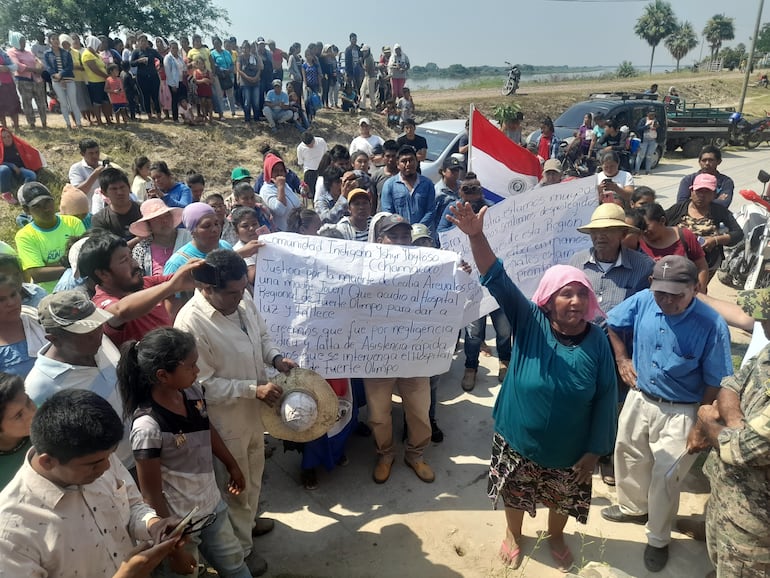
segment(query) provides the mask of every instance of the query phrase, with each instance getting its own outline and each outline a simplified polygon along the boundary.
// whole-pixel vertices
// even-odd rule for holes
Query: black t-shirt
[[[143,217],[138,203],[132,201],[132,208],[125,214],[117,214],[108,206],[103,209],[93,216],[92,221],[92,228],[98,228],[108,230],[113,233],[128,241],[135,236],[129,230],[130,225]]]
[[[419,135],[415,134],[413,140],[409,140],[405,134],[397,139],[397,143],[400,147],[406,145],[412,146],[416,151],[419,151],[428,148],[427,142],[425,138]]]
[[[4,147],[4,155],[2,161],[4,163],[10,163],[15,165],[19,168],[25,168],[19,152],[15,145],[10,147]]]

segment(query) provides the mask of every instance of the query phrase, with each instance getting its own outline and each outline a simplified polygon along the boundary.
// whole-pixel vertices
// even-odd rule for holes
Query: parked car
[[[416,134],[425,138],[428,146],[426,158],[420,165],[421,173],[435,183],[441,179],[440,170],[446,158],[458,152],[460,138],[465,132],[466,119],[450,119],[423,123],[416,126]]]

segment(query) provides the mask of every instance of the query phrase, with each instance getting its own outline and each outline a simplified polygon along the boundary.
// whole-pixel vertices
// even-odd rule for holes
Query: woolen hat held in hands
[[[263,426],[274,438],[297,442],[309,442],[326,434],[334,425],[338,418],[339,408],[338,397],[325,379],[310,369],[294,368],[287,374],[281,373],[270,381],[282,387],[283,393],[280,400],[272,407],[262,407],[261,412]]]
[[[697,284],[698,280],[697,276],[698,272],[694,263],[684,256],[676,255],[667,255],[654,264],[650,289],[653,291],[659,291],[675,295],[680,294],[686,289]]]
[[[625,222],[625,213],[622,207],[614,203],[604,203],[595,209],[588,224],[582,226],[577,228],[579,232],[589,234],[592,230],[621,227],[627,229],[627,232],[639,233],[639,229]]]
[[[97,308],[85,292],[78,290],[70,290],[58,292],[47,296],[38,304],[38,320],[45,330],[56,329],[61,329],[74,334],[85,334],[94,331],[112,318],[112,314],[102,309]]]

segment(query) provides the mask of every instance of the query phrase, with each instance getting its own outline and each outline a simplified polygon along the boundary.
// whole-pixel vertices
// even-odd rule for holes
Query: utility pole
[[[750,80],[754,54],[761,23],[762,11],[763,13],[764,0],[759,0],[759,6],[753,35],[749,54],[745,71],[743,85],[738,108],[738,112],[742,113],[747,92],[748,85]]]

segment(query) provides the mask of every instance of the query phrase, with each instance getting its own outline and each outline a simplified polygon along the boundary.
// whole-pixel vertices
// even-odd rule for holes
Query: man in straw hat
[[[733,374],[729,332],[725,322],[716,311],[695,298],[698,280],[696,266],[684,256],[668,255],[655,264],[649,289],[635,294],[609,312],[607,324],[619,374],[631,389],[620,414],[614,460],[617,482],[618,504],[602,509],[602,516],[611,522],[647,524],[647,544],[644,554],[645,567],[651,572],[660,572],[667,564],[672,521],[678,509],[680,488],[676,478],[682,478],[695,459],[687,454],[687,435],[694,425],[699,404],[709,405],[716,399],[722,379]],[[633,334],[633,359],[619,335],[624,332]]]
[[[283,393],[282,388],[268,379],[265,367],[269,365],[282,372],[288,372],[297,365],[283,356],[270,337],[267,327],[253,300],[244,294],[247,284],[247,265],[234,251],[219,249],[206,254],[204,267],[197,273],[195,294],[178,313],[174,326],[195,335],[198,351],[199,382],[205,387],[210,420],[235,458],[246,479],[246,488],[237,496],[223,490],[234,532],[244,550],[246,564],[254,577],[267,571],[267,562],[254,551],[252,536],[258,536],[273,530],[273,520],[260,518],[256,520],[264,466],[264,427],[262,421],[263,402],[271,407],[280,401]],[[221,464],[214,464],[218,484],[225,489],[230,476]]]
[[[571,258],[569,264],[583,271],[591,283],[603,311],[607,312],[632,295],[649,287],[654,261],[646,254],[626,248],[621,243],[627,233],[639,233],[638,229],[626,223],[624,210],[615,203],[604,203],[595,209],[588,224],[578,228],[579,232],[590,235],[593,247],[577,253]],[[600,457],[600,468],[603,482],[614,487],[615,483],[612,455]]]
[[[698,411],[698,420],[688,439],[688,450],[692,453],[712,449],[703,468],[711,483],[711,494],[707,507],[706,536],[709,555],[717,570],[708,576],[770,575],[770,546],[767,540],[767,529],[770,524],[770,513],[767,507],[767,481],[770,474],[770,396],[768,386],[770,379],[770,348],[766,345],[753,359],[744,364],[740,372],[723,380],[715,404],[701,406]],[[761,324],[760,330],[767,337],[770,333],[770,288],[739,292],[738,304],[751,319]]]

